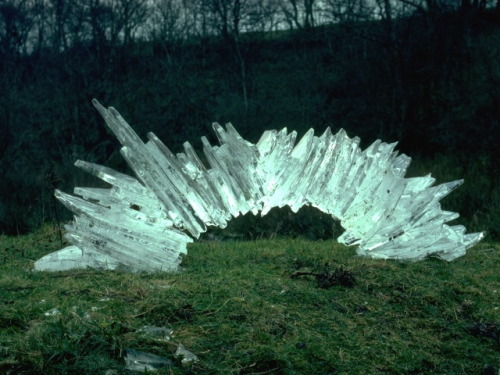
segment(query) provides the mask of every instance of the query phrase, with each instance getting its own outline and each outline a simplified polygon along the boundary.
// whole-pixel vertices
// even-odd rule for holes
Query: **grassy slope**
[[[190,247],[190,252],[184,263],[185,271],[178,274],[127,274],[87,270],[59,273],[34,273],[30,271],[34,259],[60,247],[56,234],[49,227],[34,234],[17,238],[0,236],[1,261],[0,276],[0,374],[99,374],[113,368],[121,373],[123,352],[128,347],[172,358],[178,341],[199,356],[201,361],[193,367],[181,367],[178,361],[175,367],[159,373],[234,374],[479,374],[486,364],[499,368],[498,346],[492,338],[472,336],[467,327],[476,322],[500,324],[499,277],[500,245],[485,242],[469,250],[467,255],[451,263],[431,259],[416,263],[374,260],[356,257],[353,249],[341,246],[332,241],[313,242],[297,239],[260,240],[255,242],[200,243]],[[314,279],[308,277],[290,278],[294,271],[322,266],[326,261],[334,267],[342,266],[354,273],[358,284],[352,288],[337,286],[327,289],[318,288]],[[166,326],[174,330],[175,337],[168,343],[157,342],[134,332],[144,325]],[[54,307],[62,311],[59,316],[48,317],[43,314]]]

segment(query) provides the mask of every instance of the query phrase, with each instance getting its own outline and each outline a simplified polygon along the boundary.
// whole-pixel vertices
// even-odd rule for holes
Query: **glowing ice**
[[[81,251],[63,249],[36,262],[35,269],[42,270],[94,267],[114,269],[119,266],[129,270],[176,270],[187,244],[211,226],[224,227],[231,218],[248,212],[266,214],[271,208],[289,205],[295,212],[305,205],[311,205],[339,220],[346,231],[337,239],[343,244],[359,245],[356,253],[374,258],[420,260],[432,254],[449,261],[458,257],[483,238],[483,233],[465,234],[464,226],[449,226],[444,223],[457,218],[458,214],[441,210],[439,201],[461,184],[462,180],[432,186],[435,181],[432,177],[403,178],[411,159],[394,151],[396,143],[388,144],[377,140],[364,151],[359,148],[359,138],[349,138],[343,129],[334,135],[328,128],[319,138],[311,128],[296,145],[296,132],[288,133],[287,129],[266,131],[256,145],[243,139],[229,123],[224,130],[218,123],[213,126],[221,145],[213,146],[203,137],[203,151],[210,167],[203,166],[190,143],[184,143],[184,153],[174,154],[152,133],[148,134],[148,142],[144,143],[114,108],[106,109],[95,100],[94,104],[123,146],[121,153],[136,174],[136,179],[105,167],[78,160],[75,165],[111,184],[111,189],[75,188],[76,197],[56,190],[56,197],[76,215],[74,221],[66,227],[66,238]]]

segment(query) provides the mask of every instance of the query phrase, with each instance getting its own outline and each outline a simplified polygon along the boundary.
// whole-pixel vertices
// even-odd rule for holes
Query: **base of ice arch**
[[[116,260],[110,257],[96,251],[88,250],[84,251],[75,246],[69,246],[67,247],[47,255],[36,261],[34,265],[35,269],[41,271],[62,271],[74,269],[87,268],[109,270],[114,270],[120,266],[120,263]]]
[[[349,138],[343,129],[334,135],[328,128],[319,138],[311,128],[296,145],[296,132],[288,133],[287,129],[266,131],[256,145],[243,139],[229,123],[225,130],[218,124],[213,125],[221,145],[213,146],[203,137],[203,150],[209,169],[202,163],[189,143],[184,143],[184,152],[175,155],[152,133],[148,134],[148,142],[144,143],[114,108],[106,109],[94,100],[94,104],[123,146],[121,153],[136,175],[137,179],[102,166],[78,160],[75,165],[112,185],[109,189],[75,187],[74,196],[56,190],[56,197],[76,215],[73,222],[65,226],[67,240],[79,249],[67,248],[46,256],[35,263],[35,270],[63,270],[88,267],[110,269],[121,268],[136,271],[177,271],[188,243],[212,226],[224,228],[232,218],[248,212],[266,214],[270,209],[287,205],[296,213],[303,205],[311,205],[339,220],[345,231],[337,240],[343,244],[358,245],[357,254],[374,258],[417,260],[433,255],[449,261],[465,254],[466,250],[484,238],[484,233],[465,234],[464,226],[450,226],[445,224],[459,216],[455,213],[441,210],[439,201],[461,184],[461,180],[433,186],[435,179],[430,176],[403,178],[411,159],[394,151],[395,145],[377,140],[364,151],[359,148],[359,138]]]

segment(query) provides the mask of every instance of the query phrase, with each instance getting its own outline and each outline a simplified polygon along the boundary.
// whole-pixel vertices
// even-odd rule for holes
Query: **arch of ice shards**
[[[184,153],[174,154],[152,133],[148,134],[149,141],[144,143],[114,108],[106,109],[94,100],[95,106],[123,146],[121,153],[136,174],[137,179],[105,167],[78,160],[75,165],[112,185],[109,189],[75,187],[74,196],[56,190],[55,196],[75,214],[73,222],[65,226],[67,239],[74,245],[43,257],[35,263],[35,270],[60,270],[90,266],[111,269],[121,266],[131,270],[177,270],[181,254],[186,253],[186,245],[211,226],[225,227],[231,218],[248,212],[266,214],[271,208],[289,205],[295,212],[305,205],[311,205],[339,220],[345,231],[337,240],[345,245],[359,245],[356,253],[374,258],[419,260],[432,253],[448,261],[465,254],[466,250],[482,239],[483,233],[465,234],[464,226],[449,226],[445,223],[459,216],[455,213],[441,210],[439,201],[463,182],[462,180],[432,186],[435,181],[432,177],[403,178],[411,159],[394,151],[396,143],[388,144],[377,140],[363,152],[359,147],[359,138],[349,138],[343,129],[333,135],[329,128],[318,138],[311,128],[296,145],[296,132],[287,133],[287,129],[266,131],[256,145],[243,139],[229,123],[225,130],[218,124],[212,125],[222,145],[213,147],[203,136],[203,151],[211,168],[203,166],[189,142],[184,143]]]

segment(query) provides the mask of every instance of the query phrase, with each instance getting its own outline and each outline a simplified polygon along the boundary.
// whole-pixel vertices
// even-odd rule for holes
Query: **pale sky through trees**
[[[21,53],[28,53],[48,47],[64,50],[73,45],[91,40],[98,40],[128,44],[134,40],[148,41],[157,39],[170,40],[182,40],[194,37],[225,36],[248,32],[267,32],[305,28],[335,23],[375,20],[389,20],[419,12],[424,13],[438,10],[455,9],[468,4],[469,0],[458,0],[437,2],[425,0],[154,0],[75,0],[70,2],[61,0],[3,0],[0,6],[0,41],[5,48],[14,49]],[[471,4],[478,7],[490,8],[498,4],[493,0],[475,1]]]

